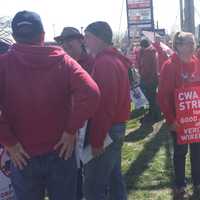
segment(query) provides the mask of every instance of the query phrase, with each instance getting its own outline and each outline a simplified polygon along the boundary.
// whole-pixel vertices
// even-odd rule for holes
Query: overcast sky
[[[29,10],[34,11],[39,13],[43,21],[46,33],[46,40],[53,40],[54,35],[58,35],[62,30],[63,26],[72,26],[77,27],[80,31],[81,27],[86,27],[90,23],[95,21],[102,20],[107,21],[115,32],[125,32],[127,25],[126,4],[126,0],[54,0],[4,0],[0,15],[4,16],[4,15],[13,17],[16,12],[23,10]],[[160,29],[161,28],[166,28],[169,33],[170,31],[179,25],[179,0],[154,0],[154,13],[155,23],[158,19]],[[196,10],[196,22],[200,22],[200,16],[198,10]],[[200,9],[200,0],[195,0],[196,6]],[[124,1],[123,10],[122,12],[122,5]],[[122,19],[120,26],[120,18]]]

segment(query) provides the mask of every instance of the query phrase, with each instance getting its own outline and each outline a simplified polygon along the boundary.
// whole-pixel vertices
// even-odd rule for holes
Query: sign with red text
[[[176,119],[179,125],[177,127],[177,133],[178,143],[181,144],[187,144],[200,142],[200,86],[196,86],[198,87],[187,87],[179,89],[176,90],[175,98],[176,104]]]

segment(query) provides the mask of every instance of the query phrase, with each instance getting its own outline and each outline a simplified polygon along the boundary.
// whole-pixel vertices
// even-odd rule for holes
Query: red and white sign
[[[176,119],[179,125],[177,128],[177,133],[178,143],[181,144],[187,144],[200,142],[200,86],[195,86],[197,87],[186,87],[179,89],[176,90],[175,98],[176,104]]]
[[[129,23],[134,24],[145,24],[143,23],[151,24],[152,19],[151,18],[151,8],[145,8],[143,9],[129,9],[128,11]]]
[[[151,7],[151,1],[149,0],[130,0],[126,1],[128,2],[128,8],[130,9],[145,8]]]
[[[0,146],[0,200],[14,200],[14,192],[11,182],[9,175],[10,177],[10,159],[7,154],[5,150]]]
[[[153,7],[153,0],[127,0],[127,15],[128,29],[129,37],[132,38],[134,37],[135,33],[136,32],[144,29],[146,30],[153,29]]]

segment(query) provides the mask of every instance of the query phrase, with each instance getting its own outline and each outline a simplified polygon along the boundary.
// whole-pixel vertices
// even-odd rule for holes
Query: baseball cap
[[[14,37],[22,38],[31,39],[35,36],[39,34],[44,32],[44,30],[42,22],[40,17],[37,13],[29,11],[24,10],[17,13],[16,14],[13,19],[12,22],[12,29]]]

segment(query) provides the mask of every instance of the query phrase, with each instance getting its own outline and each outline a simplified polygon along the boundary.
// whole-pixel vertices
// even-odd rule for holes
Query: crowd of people
[[[75,27],[65,27],[60,36],[54,38],[61,47],[55,46],[45,46],[44,40],[45,32],[40,16],[36,12],[20,11],[14,17],[12,21],[12,32],[16,43],[11,46],[7,52],[0,57],[0,105],[1,109],[0,122],[0,142],[8,152],[11,159],[11,180],[18,200],[43,200],[46,194],[52,200],[75,200],[85,198],[89,200],[107,199],[108,195],[110,199],[127,199],[125,185],[121,172],[121,150],[126,127],[126,122],[129,118],[130,104],[128,70],[131,62],[116,49],[112,45],[113,34],[109,24],[102,21],[93,22],[86,27],[84,37]],[[86,135],[84,143],[90,146],[93,159],[78,170],[76,156],[77,131],[87,122]],[[112,141],[108,147],[104,148],[104,140],[109,135]]]
[[[11,159],[11,179],[17,200],[43,200],[46,195],[52,200],[128,200],[126,187],[121,170],[121,152],[126,129],[126,123],[129,118],[131,108],[129,68],[137,68],[140,76],[140,86],[149,103],[149,110],[147,115],[143,118],[142,123],[157,122],[165,118],[173,141],[173,161],[175,181],[173,193],[174,200],[191,199],[196,200],[200,199],[200,143],[193,143],[179,144],[177,130],[182,126],[177,119],[175,95],[178,90],[186,87],[190,89],[199,86],[200,76],[199,50],[195,51],[195,41],[193,33],[179,32],[174,36],[173,45],[174,54],[170,55],[162,48],[160,36],[156,36],[155,41],[152,42],[146,38],[141,38],[140,45],[136,52],[136,59],[134,63],[113,46],[113,33],[109,23],[102,21],[97,21],[90,24],[85,28],[84,35],[74,27],[64,27],[60,35],[54,38],[58,46],[46,46],[44,41],[45,31],[40,17],[37,13],[28,11],[19,11],[12,20],[12,31],[15,43],[10,46],[2,46],[0,60],[0,143],[7,151]],[[85,126],[83,148],[90,146],[93,159],[86,163],[80,162],[77,158],[76,144],[79,143],[79,130]],[[190,197],[186,190],[185,171],[185,164],[189,145],[190,149],[191,170],[193,185],[193,193]],[[112,141],[106,147],[107,136]]]

